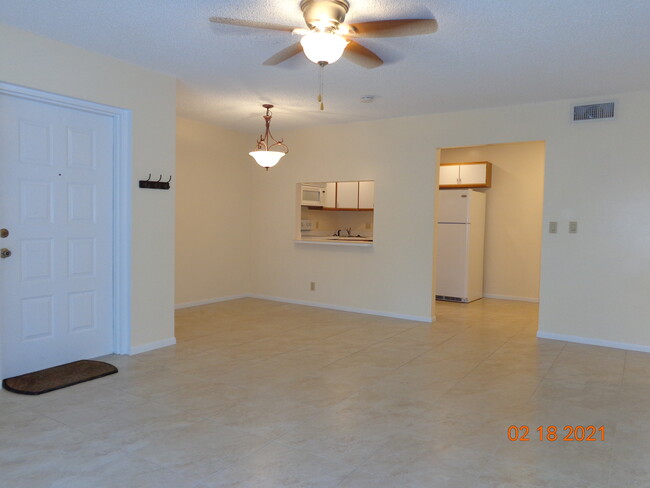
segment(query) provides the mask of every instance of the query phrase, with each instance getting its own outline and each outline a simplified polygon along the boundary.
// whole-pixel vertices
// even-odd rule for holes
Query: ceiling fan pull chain
[[[322,111],[324,110],[323,93],[323,75],[324,67],[325,67],[327,63],[323,62],[319,62],[320,69],[319,74],[319,88],[318,101],[320,104],[320,110]]]

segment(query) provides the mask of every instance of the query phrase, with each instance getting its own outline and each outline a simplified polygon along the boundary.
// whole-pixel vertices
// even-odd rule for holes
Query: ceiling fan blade
[[[216,17],[210,17],[209,20],[214,23],[224,24],[244,27],[282,31],[291,32],[296,28],[294,27],[269,23],[244,20],[228,18]]]
[[[436,32],[438,28],[438,22],[434,19],[395,19],[388,20],[365,22],[344,25],[341,29],[349,28],[349,33],[342,32],[343,35],[355,37],[375,38],[394,37],[410,36],[430,34]]]
[[[383,64],[383,60],[376,55],[375,53],[353,40],[350,40],[343,53],[343,57],[359,65],[368,69],[379,67]]]
[[[269,58],[263,62],[263,65],[271,66],[276,65],[302,52],[302,47],[299,41],[280,51]]]

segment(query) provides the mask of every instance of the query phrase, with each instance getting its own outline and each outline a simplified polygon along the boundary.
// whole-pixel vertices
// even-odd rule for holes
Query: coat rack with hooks
[[[151,178],[151,173],[150,173],[147,180],[139,180],[139,188],[143,188],[165,190],[170,190],[170,183],[173,177],[170,175],[168,181],[162,181],[162,174],[157,181],[152,181]]]

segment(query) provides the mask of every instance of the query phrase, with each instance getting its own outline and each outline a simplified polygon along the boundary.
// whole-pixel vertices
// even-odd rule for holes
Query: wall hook
[[[149,189],[170,190],[170,183],[172,179],[171,174],[168,181],[162,181],[163,177],[162,173],[157,181],[151,181],[151,173],[149,173],[147,180],[139,180],[139,187]]]

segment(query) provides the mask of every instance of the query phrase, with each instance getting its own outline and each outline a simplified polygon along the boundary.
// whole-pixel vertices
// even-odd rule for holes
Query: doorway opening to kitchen
[[[443,269],[445,263],[440,263],[439,259],[449,259],[446,247],[454,245],[446,230],[451,229],[457,234],[458,226],[444,226],[439,219],[446,215],[443,208],[453,191],[464,199],[480,193],[478,200],[485,199],[485,210],[482,264],[479,270],[482,274],[482,289],[471,298],[469,302],[477,297],[524,302],[539,302],[541,252],[542,242],[545,141],[530,141],[513,143],[491,144],[477,146],[440,148],[438,152],[437,175],[443,175],[440,171],[441,164],[444,171],[459,171],[456,167],[444,165],[464,163],[489,162],[491,167],[491,176],[485,185],[466,183],[459,179],[457,189],[447,182],[439,189],[439,178],[436,179],[433,291],[432,309],[436,315],[436,296],[443,297],[448,301],[465,302],[445,293],[446,280],[456,280],[456,270]],[[458,274],[468,273],[468,267],[476,266],[477,259],[472,258],[472,262],[462,263],[458,266]],[[477,169],[474,165],[460,165],[464,169]],[[466,197],[462,197],[463,192],[470,192]],[[465,303],[455,303],[459,308]],[[446,305],[438,309],[448,310]]]

